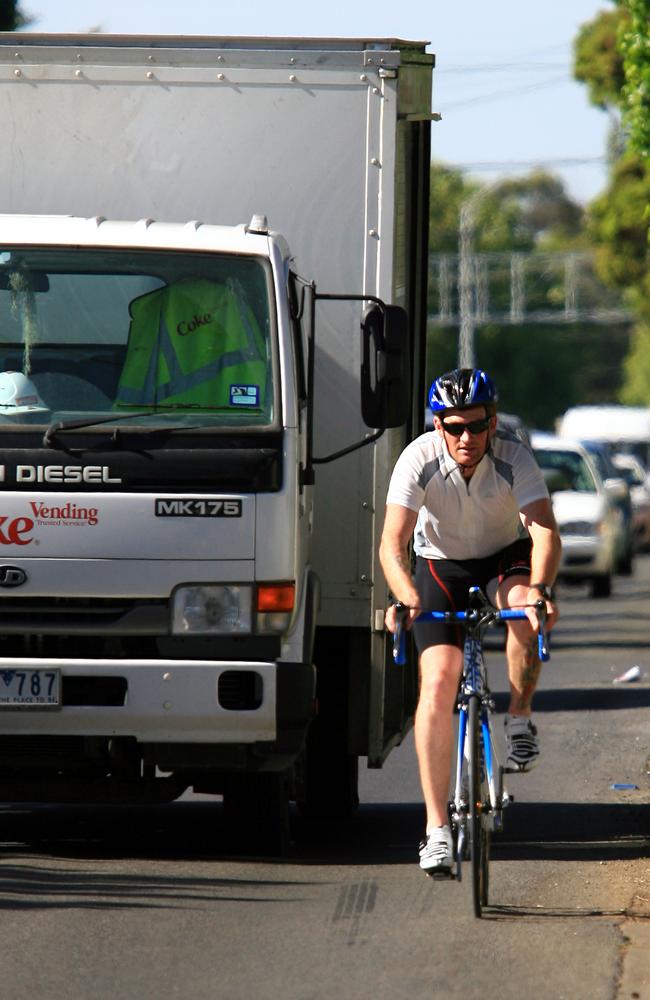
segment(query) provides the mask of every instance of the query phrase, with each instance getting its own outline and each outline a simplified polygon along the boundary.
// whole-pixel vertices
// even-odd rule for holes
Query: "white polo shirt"
[[[526,534],[519,515],[520,510],[531,502],[549,496],[541,470],[528,447],[510,432],[497,430],[489,451],[480,462],[469,480],[464,480],[456,462],[450,456],[443,438],[436,430],[423,434],[406,447],[397,462],[388,489],[387,502],[405,507],[419,514],[414,535],[414,549],[417,555],[431,559],[445,558],[460,559],[482,558],[494,554]]]

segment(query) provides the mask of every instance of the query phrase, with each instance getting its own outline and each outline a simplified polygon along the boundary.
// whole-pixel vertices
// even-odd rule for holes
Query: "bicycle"
[[[463,670],[457,704],[459,715],[454,793],[449,805],[450,822],[455,843],[456,881],[462,881],[462,861],[471,860],[473,914],[479,919],[488,903],[490,850],[492,833],[503,828],[503,810],[514,798],[505,790],[503,781],[504,767],[498,763],[491,722],[495,706],[488,684],[487,670],[483,650],[483,633],[498,622],[527,618],[524,608],[496,609],[477,586],[469,589],[467,611],[424,612],[417,617],[420,621],[437,620],[452,624],[461,623],[464,627]],[[548,661],[549,653],[545,629],[546,609],[545,601],[541,599],[534,604],[538,619],[538,654],[541,661]],[[394,636],[393,653],[394,661],[399,664],[405,663],[404,631],[398,614],[398,626]],[[404,613],[409,609],[397,602],[398,612]],[[455,877],[451,872],[444,877]]]

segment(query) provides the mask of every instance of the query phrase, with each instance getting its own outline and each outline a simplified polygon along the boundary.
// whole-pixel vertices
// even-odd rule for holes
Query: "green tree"
[[[607,190],[589,206],[588,232],[596,247],[599,273],[604,281],[624,292],[638,319],[624,365],[624,377],[620,391],[620,401],[631,404],[650,405],[650,210],[650,0],[618,0],[615,10],[603,12],[581,29],[575,44],[575,76],[587,85],[591,101],[619,116],[622,122],[623,150],[612,161]]]
[[[590,100],[595,105],[604,108],[619,105],[625,81],[625,74],[622,55],[617,44],[617,36],[620,27],[627,14],[620,9],[600,12],[594,20],[586,23],[581,27],[574,43],[574,75],[577,80],[586,84]]]
[[[557,417],[572,405],[618,402],[630,338],[628,325],[534,324],[505,326],[491,324],[477,329],[475,346],[477,362],[493,376],[499,389],[499,406],[502,411],[519,414],[532,428],[552,430]],[[435,326],[429,330],[427,385],[441,372],[456,367],[458,360],[458,328]]]
[[[551,310],[557,297],[564,301],[563,275],[547,270],[548,252],[587,249],[591,247],[583,224],[584,210],[568,196],[561,181],[542,170],[486,187],[467,181],[459,171],[434,163],[431,176],[430,246],[433,254],[430,293],[431,313],[438,313],[439,255],[455,256],[458,252],[460,207],[470,199],[476,199],[474,248],[491,259],[490,305],[507,312],[510,304],[510,251],[521,251],[541,257],[534,291],[528,290],[528,305]],[[480,325],[475,333],[476,361],[490,371],[500,388],[502,408],[519,414],[533,426],[552,429],[554,418],[572,404],[582,402],[615,401],[620,381],[612,377],[612,363],[620,373],[629,342],[628,328],[559,324],[495,325]],[[427,377],[429,383],[437,373],[458,364],[458,326],[432,325],[429,331]],[[593,301],[598,301],[599,288],[589,290]],[[453,288],[458,279],[457,271],[448,276]],[[502,253],[503,265],[493,263]]]
[[[21,11],[18,0],[0,0],[0,31],[13,31],[25,26],[32,22],[32,18]]]
[[[631,149],[643,158],[650,157],[650,0],[625,0],[624,6],[627,16],[620,24],[618,30],[618,44],[622,55],[625,80],[622,90],[624,103],[623,112],[629,131]]]
[[[429,238],[431,252],[457,252],[461,206],[477,194],[481,196],[477,203],[476,218],[476,249],[480,251],[520,250],[529,251],[542,246],[549,239],[563,245],[567,244],[581,232],[583,213],[581,207],[567,195],[560,180],[543,170],[534,171],[524,177],[505,180],[492,186],[483,186],[467,180],[459,170],[434,162],[431,168]]]
[[[627,292],[633,306],[642,313],[650,306],[650,284],[647,207],[650,203],[650,172],[647,162],[634,153],[626,153],[611,166],[608,189],[590,205],[588,231],[596,245],[599,272],[605,282]]]

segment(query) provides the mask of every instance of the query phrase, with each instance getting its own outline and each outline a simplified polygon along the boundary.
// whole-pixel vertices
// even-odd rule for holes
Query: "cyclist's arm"
[[[540,498],[522,507],[520,514],[521,519],[532,540],[531,563],[531,583],[544,583],[550,588],[555,581],[561,558],[561,542],[550,499]],[[547,627],[551,629],[558,616],[557,609],[553,601],[547,601]],[[529,604],[539,599],[539,593],[532,589],[529,593]]]
[[[417,617],[420,599],[411,577],[409,552],[408,547],[417,522],[417,513],[398,504],[388,503],[386,507],[385,518],[379,552],[380,562],[390,590],[397,600],[413,609],[404,623],[409,628],[413,618]],[[391,632],[395,632],[396,624],[394,607],[390,606],[386,614],[386,625]]]

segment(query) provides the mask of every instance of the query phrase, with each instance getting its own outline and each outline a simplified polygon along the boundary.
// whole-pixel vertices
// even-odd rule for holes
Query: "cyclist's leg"
[[[506,654],[508,665],[510,685],[510,695],[509,714],[516,716],[531,716],[532,700],[538,683],[541,665],[538,655],[536,636],[527,619],[507,622]],[[500,584],[498,591],[499,606],[521,606],[526,603],[528,590],[528,576],[510,576]]]
[[[420,659],[420,693],[414,724],[415,743],[422,788],[426,809],[426,831],[448,824],[448,800],[454,738],[453,713],[462,667],[462,652],[458,647],[450,645],[434,645],[423,650]]]
[[[426,809],[426,835],[420,850],[420,866],[430,873],[450,869],[453,861],[448,814],[448,799],[454,737],[453,713],[462,667],[462,629],[435,622],[415,623],[412,628],[420,656],[420,694],[415,717],[415,741],[421,783]],[[418,559],[416,563],[416,585],[423,607],[428,610],[451,610],[465,607],[468,586],[461,567],[442,560],[434,562]]]
[[[539,753],[539,743],[536,729],[531,720],[532,702],[539,678],[541,666],[538,655],[536,636],[528,620],[507,622],[506,647],[510,687],[510,702],[505,721],[507,750],[506,769],[513,771],[528,771],[536,764]],[[496,598],[498,606],[523,606],[527,601],[529,577],[529,544],[527,540],[509,547],[501,554]]]
[[[506,647],[510,684],[510,696],[509,715],[530,716],[532,699],[539,678],[540,664],[537,653],[536,637],[528,621],[524,619],[507,622]],[[496,556],[496,589],[495,602],[499,608],[523,606],[527,600],[530,571],[530,540],[524,539],[509,546]]]

